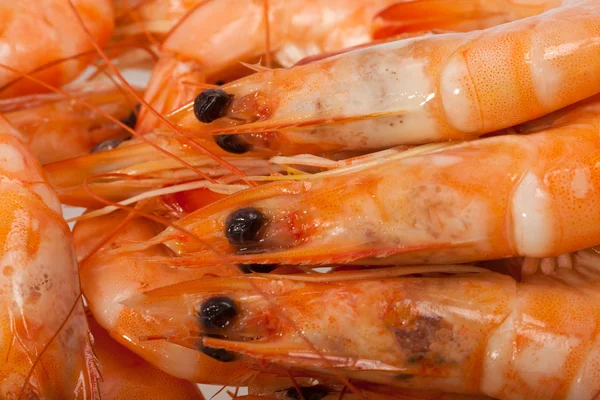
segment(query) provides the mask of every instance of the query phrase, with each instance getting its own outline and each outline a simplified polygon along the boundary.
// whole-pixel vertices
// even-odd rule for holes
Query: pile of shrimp
[[[246,400],[401,399],[600,400],[600,0],[22,0],[0,3],[4,23],[0,38],[0,302],[0,399],[205,399],[197,384],[217,385],[219,397]],[[79,216],[64,220],[63,206],[85,208]]]

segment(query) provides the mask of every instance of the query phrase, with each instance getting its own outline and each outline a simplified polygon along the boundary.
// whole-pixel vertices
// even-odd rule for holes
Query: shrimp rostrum
[[[164,339],[193,348],[197,346],[211,347],[223,358],[239,360],[258,370],[265,370],[285,376],[288,370],[295,376],[343,378],[360,388],[364,384],[488,396],[500,399],[593,399],[600,391],[600,353],[598,287],[598,258],[593,269],[549,277],[538,273],[518,283],[512,277],[469,266],[438,266],[385,269],[310,275],[258,275],[197,280],[156,289],[127,300],[126,304],[152,315],[170,315],[172,328],[164,331]],[[418,277],[400,276],[417,273]]]
[[[594,0],[565,0],[561,6],[538,15],[479,31],[425,36],[369,46],[285,70],[277,69],[257,73],[218,88],[204,90],[194,101],[171,115],[171,120],[192,135],[233,135],[248,148],[270,148],[286,154],[314,153],[345,150],[374,150],[402,144],[414,144],[475,137],[536,118],[598,93],[600,85],[595,78],[600,72],[600,64],[598,60],[600,4]]]

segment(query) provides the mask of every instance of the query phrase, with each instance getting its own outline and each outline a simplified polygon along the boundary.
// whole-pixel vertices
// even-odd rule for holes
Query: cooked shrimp
[[[103,116],[57,94],[40,94],[24,96],[0,101],[0,110],[6,118],[22,135],[25,142],[41,164],[46,164],[76,157],[89,153],[102,143],[105,148],[112,142],[114,146],[130,135],[123,129]],[[81,98],[110,115],[133,127],[136,120],[136,113],[130,100],[110,82],[86,82],[85,84],[72,87],[67,91],[72,95]]]
[[[594,0],[567,0],[563,6],[532,17],[476,32],[432,35],[370,46],[286,70],[277,69],[255,74],[215,89],[204,90],[194,101],[171,115],[171,120],[184,130],[198,134],[249,134],[237,137],[248,149],[265,147],[287,154],[350,150],[373,150],[401,144],[414,144],[452,139],[470,138],[531,120],[600,92],[600,84],[593,78],[600,73],[600,63],[596,56],[600,50],[599,27],[600,3]]]
[[[112,400],[179,400],[183,399],[192,400],[200,400],[204,399],[197,386],[191,382],[173,377],[153,367],[145,361],[112,339],[108,334],[91,316],[88,320],[94,339],[94,352],[101,363],[102,381],[100,385],[100,391],[103,399]]]
[[[76,78],[87,66],[91,62],[92,56],[82,57],[78,56],[94,49],[69,4],[71,2],[96,41],[101,44],[105,43],[111,35],[114,27],[112,0],[20,0],[11,2],[4,2],[0,7],[3,28],[0,35],[0,44],[3,49],[0,56],[0,65],[5,65],[23,73],[38,71],[34,76],[56,87],[60,87]],[[19,76],[4,68],[0,68],[0,97],[4,98],[46,91],[43,87],[28,80],[19,80]]]
[[[189,59],[194,59],[205,67],[210,81],[230,75],[236,75],[240,67],[239,61],[253,62],[265,54],[268,47],[273,51],[272,55],[279,65],[288,67],[307,56],[323,52],[337,50],[371,41],[370,28],[371,22],[376,13],[398,0],[312,0],[308,1],[286,0],[236,0],[232,3],[228,0],[210,0],[193,9],[169,34],[161,46],[161,50]]]
[[[450,13],[443,1],[428,1],[406,2],[395,0],[313,0],[309,1],[285,0],[237,0],[233,3],[229,0],[211,0],[193,9],[169,34],[162,45],[162,50],[198,61],[207,68],[209,78],[217,79],[239,69],[239,61],[253,62],[263,56],[272,56],[279,66],[290,67],[305,57],[344,49],[401,33],[435,29],[474,30],[537,14],[560,4],[560,0],[523,0],[517,3],[511,0],[483,0],[474,5],[472,1],[452,2],[452,7],[461,8],[464,13]],[[428,17],[423,22],[423,9]],[[269,48],[272,54],[266,54]]]
[[[239,192],[195,212],[177,222],[178,226],[193,233],[202,243],[170,227],[151,241],[132,246],[138,248],[161,243],[193,260],[194,265],[207,265],[213,257],[206,244],[226,255],[228,261],[236,263],[330,264],[335,263],[384,264],[443,263],[466,262],[516,256],[551,257],[597,245],[600,237],[600,209],[598,205],[600,137],[600,114],[590,112],[597,103],[583,110],[577,108],[552,122],[550,128],[530,135],[505,135],[456,144],[429,145],[379,158],[375,157],[364,163],[313,175],[273,178],[280,181]]]
[[[87,323],[80,298],[76,262],[69,228],[62,218],[60,205],[57,198],[44,178],[43,172],[32,155],[18,139],[11,135],[2,134],[0,138],[0,166],[2,199],[0,225],[0,243],[3,250],[0,279],[0,360],[0,398],[7,399],[25,398],[30,399],[99,399],[97,381],[99,377],[90,341]]]
[[[179,378],[197,382],[220,384],[235,383],[235,378],[244,374],[244,369],[237,363],[221,363],[197,350],[192,350],[162,341],[141,341],[140,336],[149,337],[161,332],[168,324],[168,319],[150,318],[120,304],[126,298],[148,289],[192,279],[199,279],[207,274],[224,275],[237,273],[236,267],[216,267],[198,270],[172,267],[167,264],[159,264],[146,261],[155,256],[168,254],[165,249],[155,248],[147,251],[118,256],[114,256],[109,250],[124,241],[144,240],[156,233],[159,228],[156,223],[137,218],[129,220],[123,228],[106,243],[102,245],[103,234],[111,232],[124,219],[125,213],[121,212],[77,223],[74,230],[74,240],[80,265],[80,278],[83,292],[90,309],[98,323],[117,341],[157,368]],[[98,244],[102,246],[99,251],[93,251]]]
[[[584,275],[577,281],[537,275],[528,277],[518,284],[512,277],[464,266],[416,267],[407,273],[425,274],[429,272],[456,273],[449,276],[393,277],[392,270],[401,275],[403,268],[327,274],[318,277],[303,275],[281,276],[270,275],[203,279],[159,288],[127,300],[126,304],[153,317],[170,316],[173,330],[163,335],[168,341],[190,346],[201,341],[202,345],[218,349],[258,370],[265,368],[288,370],[296,376],[333,378],[333,371],[357,383],[368,382],[395,387],[491,396],[502,400],[521,399],[592,399],[600,393],[600,372],[597,367],[600,360],[600,304],[596,304],[599,282]]]

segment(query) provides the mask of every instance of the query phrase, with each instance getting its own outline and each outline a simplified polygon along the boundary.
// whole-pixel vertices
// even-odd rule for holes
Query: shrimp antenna
[[[73,4],[72,0],[68,0],[69,5],[92,44],[95,48],[100,56],[107,64],[107,66],[110,70],[127,89],[131,91],[132,95],[156,117],[166,124],[166,126],[174,132],[178,134],[183,134],[172,123],[153,108],[140,96],[136,93],[129,83],[124,78],[121,73],[117,70],[93,37],[89,30],[85,25],[77,10]],[[211,152],[190,138],[187,138],[190,144],[204,154],[209,156],[218,163],[228,169],[233,173],[244,179],[247,175],[237,168]],[[200,176],[205,176],[201,172]],[[193,168],[192,166],[186,163],[189,166]]]
[[[263,9],[265,21],[265,63],[267,68],[272,69],[271,41],[270,28],[270,13],[269,0],[263,0],[263,5],[264,5]]]
[[[0,64],[0,68],[6,69],[12,72],[22,74],[23,77],[37,83],[42,86],[49,89],[85,106],[115,123],[123,129],[168,156],[173,158],[202,177],[214,183],[217,183],[213,179],[184,160],[164,149],[150,140],[141,135],[119,120],[95,106],[83,100],[76,97],[61,89],[55,87],[41,80],[31,76],[25,73],[21,73],[9,66]],[[130,85],[129,87],[134,94],[135,90]]]
[[[256,292],[262,296],[274,308],[281,318],[289,324],[307,344],[326,364],[332,366],[331,362],[326,358],[310,340],[286,314],[277,304],[269,294],[261,290],[252,280],[245,277]],[[110,61],[84,24],[82,19],[73,4],[72,0],[68,0],[69,5],[76,16],[89,39],[109,68],[122,83],[126,87],[133,92],[133,88],[128,83]],[[212,153],[191,139],[188,139],[196,148],[233,172],[239,173],[243,180],[246,176],[244,173]],[[241,269],[236,265],[230,262],[225,256],[203,241],[191,232],[185,232],[215,254],[221,261],[227,265],[231,265],[236,267],[243,276]],[[174,125],[155,110],[143,99],[135,92],[135,97],[145,106],[158,118],[163,121],[170,129],[179,134],[182,134]],[[355,393],[364,397],[364,394],[360,391],[345,377],[332,367],[332,373],[337,377]],[[154,220],[161,218],[142,212],[97,196],[98,199],[114,206],[128,210],[133,210],[137,213],[142,213],[146,216]],[[87,188],[87,177],[84,184]],[[174,225],[169,222],[169,226]],[[179,231],[183,228],[178,227]]]
[[[97,54],[96,50],[93,49],[70,56],[57,59],[35,68],[27,73],[32,76],[37,73],[43,71],[59,64],[80,58],[93,56]],[[19,76],[0,86],[0,93],[6,90],[23,79],[27,79],[22,72],[15,70],[15,74]],[[134,48],[132,45],[125,45],[117,44],[105,47],[108,50],[119,50],[123,49]],[[154,58],[158,58],[150,48],[140,46],[136,46],[134,47],[147,52]]]

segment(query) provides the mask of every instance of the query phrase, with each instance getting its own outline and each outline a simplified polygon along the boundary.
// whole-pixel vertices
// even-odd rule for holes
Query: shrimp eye
[[[251,150],[251,145],[242,140],[238,135],[234,135],[230,134],[228,135],[218,135],[214,137],[215,142],[219,147],[228,152],[235,154],[243,154]]]
[[[224,296],[215,296],[217,297],[212,297],[206,300],[200,305],[199,316],[201,324],[207,329],[222,329],[228,326],[238,313],[235,303],[231,298]]]
[[[304,400],[320,400],[328,394],[328,390],[322,387],[318,386],[313,386],[311,387],[299,387],[300,391]],[[300,395],[295,387],[289,387],[285,392],[285,398],[287,399],[300,400]]]
[[[135,112],[133,111],[126,117],[120,120],[122,123],[132,129],[134,129],[137,123],[137,116],[140,110],[140,104],[136,104],[135,108]]]
[[[193,108],[195,116],[200,122],[209,123],[223,116],[226,107],[234,96],[221,89],[208,89],[201,92],[195,99]]]
[[[108,139],[101,142],[96,145],[90,152],[90,154],[99,152],[112,150],[116,148],[121,144],[123,140],[121,139],[116,138],[112,139]]]
[[[258,235],[261,228],[264,224],[266,220],[265,216],[258,210],[254,208],[249,207],[240,209],[231,214],[226,221],[226,235],[231,245],[242,245],[257,241]]]
[[[274,270],[277,266],[277,264],[239,264],[238,266],[243,273],[253,273],[251,272],[260,273],[268,273]]]
[[[210,357],[219,361],[224,362],[230,362],[235,361],[235,355],[232,353],[224,349],[214,348],[203,346],[200,349],[201,352]]]

